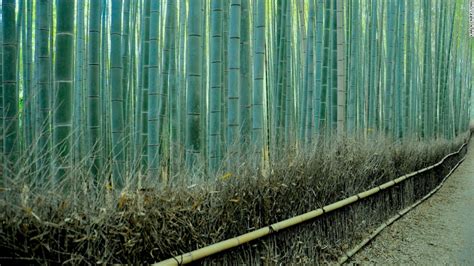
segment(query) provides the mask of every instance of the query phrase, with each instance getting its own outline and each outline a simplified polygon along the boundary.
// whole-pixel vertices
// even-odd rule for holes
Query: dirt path
[[[349,263],[373,264],[447,265],[474,265],[474,142],[471,141],[466,159],[436,194],[386,229],[352,259]]]

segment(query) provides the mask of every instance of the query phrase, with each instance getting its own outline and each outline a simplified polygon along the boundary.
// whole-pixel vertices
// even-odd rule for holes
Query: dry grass
[[[184,181],[189,173],[180,173],[172,185],[164,186],[150,181],[146,189],[139,189],[134,185],[128,185],[125,190],[118,192],[103,187],[95,188],[81,167],[74,168],[72,177],[55,186],[50,183],[39,185],[29,181],[27,176],[38,173],[27,169],[20,172],[24,174],[7,181],[8,186],[0,191],[0,223],[0,254],[5,262],[78,263],[146,263],[155,262],[217,242],[317,208],[367,189],[402,175],[435,163],[448,153],[457,149],[466,138],[466,134],[453,141],[441,140],[426,142],[412,140],[401,143],[391,141],[381,136],[368,140],[343,138],[333,141],[322,141],[302,152],[290,151],[280,159],[272,162],[272,173],[267,177],[260,176],[257,170],[250,166],[254,160],[247,154],[240,159],[238,164],[230,165],[232,170],[227,173],[220,173],[218,178],[205,181],[200,178],[186,178],[196,181],[190,184]],[[204,261],[213,264],[226,264],[236,260],[247,263],[304,262],[331,261],[391,213],[387,206],[398,208],[415,200],[436,184],[438,179],[420,178],[395,187],[388,194],[380,195],[314,222],[308,223]],[[441,168],[426,177],[441,175],[454,162],[449,162]],[[138,182],[135,178],[127,183],[134,184]]]

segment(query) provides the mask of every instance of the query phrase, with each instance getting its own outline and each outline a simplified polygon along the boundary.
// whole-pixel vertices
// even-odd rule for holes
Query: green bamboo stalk
[[[148,176],[152,178],[159,178],[160,158],[160,126],[160,119],[159,106],[163,104],[161,101],[159,84],[158,80],[159,76],[159,59],[158,55],[159,46],[160,8],[160,1],[151,1],[150,33],[149,60],[149,82],[148,99],[149,103],[148,122]]]
[[[221,119],[221,104],[223,76],[222,65],[223,47],[222,34],[223,26],[222,28],[223,10],[224,6],[223,0],[212,0],[211,5],[211,30],[210,63],[211,61],[210,72],[209,94],[210,98],[210,116],[209,141],[209,160],[208,158],[209,165],[209,169],[214,172],[218,169],[221,160],[219,151],[222,144]]]
[[[431,31],[431,13],[428,11],[431,10],[431,0],[424,0],[424,24],[425,28],[424,43],[424,56],[423,79],[424,105],[423,103],[424,111],[424,117],[423,121],[424,125],[424,132],[423,136],[426,138],[429,138],[433,136],[432,128],[433,126],[433,120],[432,116],[434,113],[434,109],[432,105],[432,65],[432,59],[431,52],[432,54]]]
[[[301,104],[302,112],[300,119],[300,128],[301,126],[300,138],[301,144],[307,143],[311,140],[313,127],[313,108],[314,104],[313,99],[315,75],[314,52],[314,41],[315,37],[314,35],[315,29],[314,31],[315,10],[314,1],[311,0],[309,4],[308,28],[306,48],[305,78]]]
[[[78,1],[76,8],[76,16],[77,20],[76,23],[75,38],[74,74],[74,93],[73,97],[74,101],[73,122],[73,143],[74,161],[79,162],[83,157],[83,137],[83,127],[84,123],[83,118],[83,105],[84,99],[83,82],[84,44],[84,1]]]
[[[27,2],[20,2],[18,8],[16,24],[17,40],[17,86],[18,110],[18,131],[17,140],[16,140],[18,144],[17,149],[19,154],[25,148],[24,145],[27,138],[28,131],[28,127],[23,126],[21,125],[25,125],[25,117],[24,113],[25,109],[25,100],[28,100],[28,96],[25,97],[22,95],[24,91],[28,94],[27,88],[25,89],[26,72],[23,66],[26,66],[26,56],[24,51],[26,51],[26,24],[27,14],[26,10]]]
[[[275,67],[274,88],[274,92],[272,96],[274,105],[273,110],[273,130],[274,140],[272,145],[279,147],[285,144],[284,142],[285,132],[285,110],[286,91],[287,89],[285,85],[286,79],[287,62],[285,61],[286,57],[287,34],[286,30],[288,29],[287,25],[287,15],[289,7],[289,1],[282,2],[277,2],[276,12],[275,35],[275,41],[276,51],[274,54],[275,58],[274,61],[277,65]],[[277,148],[273,153],[277,154]]]
[[[241,127],[240,122],[239,100],[241,85],[240,87],[241,79],[241,56],[240,58],[241,50],[240,46],[241,32],[241,0],[233,0],[230,2],[229,15],[229,22],[228,51],[228,86],[227,103],[228,107],[227,120],[227,144],[230,145],[237,143],[238,138]]]
[[[452,139],[455,135],[451,134],[450,125],[449,121],[451,121],[452,114],[450,106],[452,99],[451,93],[449,93],[449,89],[448,80],[450,71],[449,71],[452,67],[453,57],[452,53],[453,39],[453,31],[455,22],[455,18],[457,2],[455,2],[452,11],[451,21],[450,24],[449,37],[447,49],[448,49],[447,56],[447,66],[449,67],[447,73],[444,73],[443,85],[446,91],[444,97],[443,101],[442,101],[445,105],[443,112],[444,116],[444,120],[442,122],[443,125],[445,125],[445,130],[444,134],[448,139]],[[473,94],[468,94],[471,95]]]
[[[55,88],[54,97],[53,140],[55,167],[55,171],[56,181],[60,181],[70,174],[71,166],[71,152],[72,140],[71,136],[72,130],[73,92],[73,60],[74,56],[73,52],[74,36],[74,2],[66,0],[58,0],[56,6],[57,10],[55,52],[56,50],[55,61]]]
[[[53,29],[55,25],[56,21],[53,18],[53,12],[56,3],[50,2],[48,6],[48,19],[50,27],[49,35],[49,45],[51,58],[50,63],[51,61],[50,68],[50,73],[51,91],[50,100],[51,98],[50,105],[52,107],[54,107],[54,88],[55,62],[55,58],[52,52],[54,47],[56,46],[55,37],[56,32]],[[53,122],[54,114],[52,110],[50,119],[51,121],[51,131],[53,135]],[[52,153],[53,155],[53,150]]]
[[[405,73],[404,72],[405,50],[404,48],[405,44],[405,1],[398,1],[398,11],[397,30],[398,34],[397,41],[397,60],[396,73],[397,71],[396,80],[394,90],[396,91],[395,98],[396,104],[394,108],[396,117],[395,118],[394,136],[402,139],[404,132],[403,133],[404,115],[404,103],[402,95],[406,94],[405,90],[404,77]]]
[[[295,11],[297,15],[294,19],[294,24],[296,28],[294,30],[294,37],[295,49],[294,54],[295,60],[293,60],[292,68],[294,69],[292,73],[295,86],[295,93],[296,109],[294,115],[295,120],[293,122],[297,134],[294,134],[297,146],[301,147],[302,140],[301,135],[301,131],[304,130],[307,124],[306,121],[311,121],[311,135],[314,131],[314,125],[313,121],[314,115],[314,96],[309,99],[304,99],[305,92],[307,85],[307,78],[309,70],[307,64],[307,45],[309,33],[308,30],[309,26],[306,24],[310,23],[309,14],[310,10],[308,9],[311,1],[308,4],[308,8],[305,7],[305,1],[297,1],[295,4]],[[311,65],[313,89],[312,87],[312,96],[314,95],[315,73],[314,48],[313,46],[312,65]],[[315,21],[314,16],[313,17],[313,30]],[[314,33],[313,35],[313,45],[314,43]]]
[[[3,140],[4,144],[4,151],[6,158],[10,163],[15,162],[18,156],[18,129],[18,104],[17,81],[17,46],[15,12],[15,0],[7,0],[2,2],[3,41],[3,105],[4,123],[3,127],[4,131],[4,136]]]
[[[387,23],[386,34],[387,34],[386,41],[387,57],[386,84],[386,91],[384,95],[384,126],[386,134],[391,134],[393,129],[393,119],[394,111],[393,106],[394,77],[395,61],[394,63],[395,55],[394,51],[395,49],[395,37],[395,23],[396,15],[395,2],[391,2],[387,4]]]
[[[150,37],[150,24],[151,4],[151,0],[144,0],[144,10],[143,33],[142,48],[143,52],[141,53],[142,59],[142,74],[141,89],[142,93],[141,114],[141,145],[142,159],[141,161],[143,169],[147,169],[148,155],[148,126],[149,104],[148,98],[149,82],[149,69]]]
[[[375,120],[376,128],[379,132],[383,132],[384,128],[383,127],[383,114],[384,108],[383,103],[384,101],[382,92],[385,85],[385,80],[383,74],[385,70],[385,64],[382,63],[382,61],[384,54],[383,52],[385,31],[384,30],[384,19],[379,19],[379,32],[380,38],[378,38],[376,55],[377,59],[376,66],[376,70],[374,75],[376,80],[375,93],[376,102],[375,109],[376,118]],[[385,3],[386,2],[382,1],[380,7],[377,12],[378,12],[377,17],[382,17],[385,9]]]
[[[169,31],[168,38],[170,38],[170,46],[169,50],[170,58],[168,74],[169,76],[168,86],[169,94],[169,110],[168,114],[169,120],[169,172],[174,174],[177,163],[180,162],[179,157],[179,150],[177,149],[179,141],[179,126],[180,122],[178,109],[179,97],[179,90],[178,83],[179,85],[178,64],[179,55],[178,53],[177,44],[179,43],[178,36],[176,29],[178,26],[177,20],[179,17],[178,5],[173,1],[169,1],[167,7],[167,12],[170,12],[170,17],[166,27]]]
[[[202,58],[202,50],[198,48],[201,46],[202,38],[202,5],[201,1],[194,1],[189,2],[187,35],[187,55],[186,72],[187,76],[186,85],[186,126],[185,130],[186,140],[186,164],[188,168],[192,168],[197,158],[199,158],[202,150],[201,105]]]
[[[433,95],[434,113],[434,123],[433,127],[434,133],[437,138],[438,136],[438,123],[439,115],[438,108],[438,104],[440,93],[440,82],[441,70],[442,66],[440,65],[442,56],[441,52],[443,44],[444,39],[442,38],[444,25],[443,20],[444,20],[445,8],[443,10],[443,2],[435,2],[435,10],[436,14],[435,21],[435,32],[433,37],[435,38],[434,47],[434,67],[433,71],[434,77],[433,76],[434,82]]]
[[[111,119],[112,147],[113,177],[114,187],[121,188],[124,184],[124,122],[123,118],[124,114],[122,75],[123,69],[121,53],[121,24],[122,4],[122,0],[112,0],[112,11],[110,37],[111,48],[110,65],[110,72],[111,108],[112,112]]]
[[[209,8],[209,1],[203,1],[201,9],[201,15],[203,18],[201,21],[201,28],[202,35],[200,48],[202,51],[202,70],[201,87],[200,85],[201,93],[201,101],[200,105],[201,111],[200,110],[201,116],[200,124],[201,132],[201,157],[204,161],[208,156],[208,144],[207,146],[208,141],[207,136],[208,138],[208,104],[209,100],[208,87],[208,76],[209,72],[208,65],[210,64],[209,59],[209,36],[208,31],[209,17],[207,15]],[[205,168],[202,170],[206,171],[209,170]],[[206,166],[208,164],[203,164]]]
[[[141,92],[139,88],[139,69],[141,69],[141,60],[139,53],[141,38],[141,26],[142,11],[142,1],[135,1],[137,0],[131,2],[129,24],[130,22],[130,38],[129,51],[130,61],[128,74],[129,78],[129,92],[126,109],[129,113],[127,118],[129,127],[127,135],[128,141],[128,152],[127,154],[129,157],[128,161],[130,170],[133,173],[139,171],[139,166],[140,142],[139,138],[140,134],[140,118],[141,104]]]
[[[172,42],[174,38],[172,34],[174,29],[174,24],[173,24],[175,12],[175,6],[173,1],[168,1],[166,9],[165,31],[163,52],[161,67],[161,77],[159,90],[159,95],[158,118],[159,120],[157,132],[162,136],[159,142],[160,152],[160,157],[165,158],[168,162],[169,153],[168,155],[169,146],[168,142],[169,126],[168,111],[167,111],[169,103],[169,91],[175,89],[170,87],[170,82],[173,78],[170,74],[170,70],[172,58]],[[160,159],[158,166],[167,166]],[[167,181],[166,176],[162,176],[162,181]]]
[[[89,25],[88,32],[89,36],[88,49],[88,70],[87,74],[88,100],[87,111],[88,109],[88,132],[89,150],[91,157],[92,164],[91,168],[91,172],[95,179],[97,181],[99,171],[101,170],[103,158],[100,156],[101,146],[101,123],[102,125],[101,116],[101,92],[100,94],[101,84],[100,80],[101,76],[101,62],[100,58],[101,44],[101,28],[102,30],[101,20],[102,6],[101,1],[91,1],[89,7]]]
[[[131,6],[133,1],[123,1],[122,29],[121,50],[122,62],[123,66],[122,77],[123,94],[124,122],[124,138],[123,142],[124,148],[124,159],[126,163],[125,167],[129,169],[131,155],[130,157],[131,132],[132,126],[131,120],[133,112],[131,106],[132,96],[132,92],[130,81],[130,65],[132,58],[130,48],[130,34],[131,36],[130,27],[130,12]]]
[[[337,52],[337,0],[331,0],[331,12],[330,27],[331,31],[330,36],[330,66],[329,87],[330,91],[329,96],[329,101],[330,105],[329,112],[329,117],[331,133],[337,130],[337,124],[338,118],[337,114],[338,108],[338,92],[337,67],[338,63]]]
[[[275,3],[271,2],[267,4],[267,13],[270,15],[266,17],[267,27],[266,35],[265,37],[268,41],[266,45],[266,54],[265,61],[267,68],[265,71],[265,79],[268,83],[265,96],[267,103],[265,110],[267,112],[264,118],[268,123],[268,148],[273,150],[268,152],[273,155],[274,145],[276,138],[275,130],[276,126],[275,112],[273,107],[275,103],[274,96],[276,90],[275,85],[276,85],[275,78],[276,71],[275,68],[275,58],[276,60],[275,51],[275,38],[273,37],[276,33],[275,24],[276,20],[276,16],[272,15],[275,9]]]
[[[266,53],[265,46],[266,14],[267,10],[265,0],[256,0],[255,9],[256,15],[255,13],[254,31],[255,35],[254,54],[253,74],[254,80],[253,79],[252,116],[252,138],[255,149],[259,159],[260,159],[257,164],[262,170],[264,163],[265,146],[264,139],[264,94],[265,74],[264,70],[266,65],[265,62]]]
[[[322,96],[323,87],[323,63],[324,51],[323,38],[325,33],[324,30],[324,4],[323,0],[317,0],[316,13],[316,27],[315,29],[317,33],[315,43],[316,41],[316,52],[315,56],[316,58],[315,87],[315,101],[313,105],[316,110],[314,112],[315,115],[314,118],[315,129],[316,133],[320,133],[320,129],[321,125],[320,121],[321,116],[322,102],[323,94]]]
[[[0,139],[1,137],[0,144],[0,154],[4,154],[4,135],[5,123],[4,114],[3,87],[4,87],[3,80],[3,29],[4,25],[3,14],[3,5],[0,5],[0,12],[2,15],[2,20],[0,20]],[[0,166],[4,167],[3,166],[3,156],[0,156]]]
[[[22,55],[23,59],[23,112],[24,122],[23,127],[25,134],[24,143],[25,147],[32,147],[34,135],[34,124],[35,120],[33,117],[35,106],[35,99],[36,95],[34,93],[32,84],[33,76],[33,70],[32,65],[33,59],[32,34],[33,2],[31,1],[24,4],[26,12],[24,16],[24,26],[22,27],[23,37]]]
[[[349,75],[354,75],[355,91],[355,103],[354,103],[356,111],[355,118],[355,122],[357,130],[364,135],[367,135],[368,131],[368,109],[369,93],[368,89],[369,85],[368,75],[370,60],[370,53],[368,49],[370,42],[370,34],[368,28],[365,35],[362,29],[362,21],[357,21],[354,25],[349,26],[356,32],[357,38],[356,44],[349,43],[350,48],[355,50],[357,62],[360,66],[355,69],[355,72]],[[359,17],[361,13],[360,10],[365,7],[358,2],[357,10],[353,10],[351,13],[357,13]],[[371,17],[368,15],[364,17],[365,25],[369,26]],[[365,12],[369,12],[369,4]],[[352,60],[348,58],[348,62],[352,62]],[[372,78],[376,78],[374,74]]]
[[[416,63],[422,60],[419,60],[419,53],[421,49],[420,48],[416,49],[413,49],[412,56],[412,62],[411,67],[414,78],[410,79],[413,81],[411,96],[411,101],[412,109],[414,113],[412,113],[412,128],[410,132],[415,136],[422,136],[422,131],[419,114],[422,113],[421,100],[422,96],[420,92],[419,93],[420,87],[420,81],[421,81],[419,73],[420,73],[420,64]],[[415,30],[413,26],[410,33],[413,38],[411,47],[415,48],[415,44],[419,43],[420,36],[418,35],[415,39]],[[415,19],[414,13],[410,18],[410,23],[407,25],[414,25]],[[419,31],[421,27],[418,24],[417,31]]]
[[[405,16],[406,24],[412,26],[407,27],[406,40],[406,53],[405,70],[406,68],[405,83],[406,88],[405,95],[405,120],[406,118],[405,125],[403,130],[406,135],[413,136],[415,132],[414,120],[416,119],[414,116],[415,107],[413,90],[414,91],[415,78],[416,76],[411,73],[415,71],[414,66],[414,58],[413,54],[414,46],[414,12],[413,1],[407,1],[407,15]]]
[[[282,133],[284,137],[282,143],[286,146],[290,147],[291,138],[290,134],[291,128],[291,119],[293,108],[293,94],[294,90],[292,89],[294,85],[292,78],[293,78],[292,71],[292,53],[291,49],[292,41],[291,31],[292,25],[292,5],[291,1],[287,1],[286,6],[283,17],[283,21],[285,29],[282,41],[283,46],[282,63],[283,67],[281,73],[280,71],[282,77],[280,102],[281,106],[281,113],[280,126]]]
[[[344,13],[344,0],[336,0],[336,14],[337,48],[337,128],[338,134],[342,134],[345,132],[346,104],[346,57],[345,46]]]
[[[251,69],[252,61],[250,47],[250,11],[249,0],[241,0],[241,19],[240,28],[241,26],[240,35],[240,72],[239,105],[239,118],[241,142],[244,147],[250,140],[251,118],[250,111],[252,91]]]
[[[354,0],[350,8],[351,12],[350,25],[351,30],[350,33],[350,55],[349,68],[350,73],[348,73],[349,77],[349,85],[347,93],[348,97],[347,108],[347,130],[348,134],[352,134],[356,132],[357,118],[357,94],[359,91],[359,75],[360,71],[361,65],[359,60],[360,46],[360,41],[358,21],[359,17],[359,0]],[[370,37],[371,37],[369,33],[368,36],[371,43]],[[371,26],[369,28],[374,26],[370,24]],[[370,97],[368,102],[370,103]]]
[[[102,55],[107,55],[105,56],[101,56],[101,98],[102,126],[102,137],[101,135],[102,143],[102,153],[101,155],[104,159],[107,158],[107,165],[110,165],[110,159],[111,151],[110,147],[111,141],[111,126],[110,119],[111,115],[110,96],[110,70],[109,63],[110,61],[108,56],[110,48],[108,44],[109,42],[110,29],[108,21],[110,20],[109,3],[111,3],[104,0],[102,2],[102,11],[101,18],[102,22],[101,35],[102,43],[103,43],[101,51]],[[111,180],[107,180],[108,182]]]
[[[135,98],[136,100],[134,108],[135,113],[134,130],[134,142],[135,150],[134,154],[135,162],[140,171],[143,167],[142,166],[143,147],[142,143],[143,123],[142,112],[144,100],[145,96],[143,91],[144,87],[144,73],[145,65],[144,67],[145,55],[145,30],[147,26],[145,22],[145,13],[147,0],[143,1],[138,1],[139,7],[138,11],[138,15],[140,18],[139,23],[140,27],[137,27],[139,38],[138,50],[137,55],[136,78],[136,87],[135,91],[136,95]]]
[[[179,88],[186,88],[186,81],[187,57],[186,43],[187,45],[186,33],[188,21],[188,11],[186,3],[186,0],[180,0],[179,10],[180,14],[179,25],[180,32],[179,45],[179,72],[184,74],[178,76],[180,77],[178,79]],[[180,145],[184,147],[186,142],[186,135],[185,131],[186,129],[186,125],[182,126],[181,124],[186,124],[186,108],[179,108],[177,116],[179,117],[179,121],[182,121],[182,123],[178,124],[177,133],[178,131],[178,141],[176,145]],[[186,90],[178,90],[178,106],[186,106]],[[186,152],[180,153],[185,156]]]
[[[307,116],[311,121],[312,117],[312,113],[308,115],[308,109],[312,110],[313,106],[312,99],[308,99],[308,78],[310,69],[307,64],[308,54],[307,40],[310,33],[308,29],[306,29],[306,25],[310,23],[311,19],[308,20],[308,23],[305,23],[304,1],[296,2],[296,11],[298,15],[296,17],[296,22],[299,26],[297,30],[296,37],[298,44],[297,44],[299,48],[296,53],[296,61],[303,64],[299,66],[295,66],[297,69],[297,83],[298,108],[297,117],[298,121],[297,126],[298,135],[297,144],[300,148],[302,143],[304,143],[305,137]],[[313,62],[311,71],[314,77],[314,64]],[[308,12],[311,12],[311,8],[309,8]],[[314,51],[312,57],[314,59]],[[298,40],[302,40],[299,43]]]
[[[376,39],[378,14],[377,7],[378,0],[372,0],[371,5],[371,17],[369,29],[369,38],[370,42],[368,47],[369,53],[368,82],[368,133],[375,131],[376,127],[376,108],[377,104],[376,91],[376,77],[377,51],[377,43]]]
[[[328,114],[327,110],[329,105],[328,103],[329,85],[329,72],[330,74],[329,66],[330,50],[329,46],[330,42],[330,17],[331,13],[330,6],[330,0],[325,0],[324,3],[324,12],[325,10],[324,19],[323,44],[322,77],[321,95],[320,116],[320,128],[327,132],[329,123],[328,120]]]
[[[38,0],[36,3],[36,39],[35,46],[37,77],[38,105],[38,115],[39,119],[36,132],[39,137],[39,146],[36,157],[38,158],[37,169],[39,169],[40,174],[39,178],[40,182],[45,181],[50,175],[51,153],[51,131],[50,127],[51,123],[51,115],[50,117],[51,108],[50,104],[51,98],[51,89],[50,70],[51,60],[49,44],[50,26],[48,18],[48,14],[49,4],[48,0]]]

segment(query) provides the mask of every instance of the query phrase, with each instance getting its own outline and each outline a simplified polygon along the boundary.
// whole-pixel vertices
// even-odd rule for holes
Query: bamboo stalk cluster
[[[18,157],[32,152],[42,181],[54,176],[57,181],[70,173],[71,165],[85,161],[92,176],[101,181],[105,173],[110,173],[114,186],[121,188],[129,175],[139,173],[150,178],[165,181],[180,169],[201,166],[210,174],[223,170],[229,161],[236,160],[247,153],[256,153],[258,159],[254,166],[263,170],[286,149],[299,149],[316,141],[318,137],[361,134],[369,138],[376,132],[382,132],[394,138],[453,138],[467,129],[470,116],[473,64],[473,41],[468,38],[470,1],[418,0],[284,0],[165,0],[93,0],[33,0],[25,1],[3,0],[0,24],[1,38],[0,108],[3,163],[11,176],[18,172]]]

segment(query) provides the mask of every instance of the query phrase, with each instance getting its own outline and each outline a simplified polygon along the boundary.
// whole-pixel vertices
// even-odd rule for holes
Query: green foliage
[[[323,137],[360,134],[369,138],[378,131],[397,139],[416,137],[430,139],[442,137],[453,138],[468,127],[472,88],[472,44],[466,34],[467,16],[460,16],[467,1],[419,0],[384,1],[300,0],[277,1],[253,0],[152,1],[148,0],[114,1],[24,1],[4,0],[2,4],[2,61],[0,107],[2,122],[2,153],[6,154],[8,172],[14,174],[16,158],[34,145],[40,179],[47,179],[53,174],[61,180],[73,164],[87,162],[91,177],[96,179],[109,171],[111,176],[97,182],[112,181],[115,188],[129,187],[127,179],[132,176],[146,176],[144,183],[156,179],[167,183],[181,168],[210,174],[222,171],[244,154],[255,151],[258,159],[254,162],[265,176],[271,171],[269,161],[284,155],[283,149],[299,150]]]

